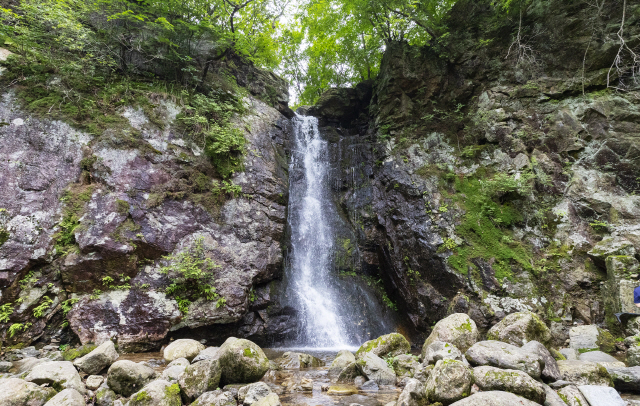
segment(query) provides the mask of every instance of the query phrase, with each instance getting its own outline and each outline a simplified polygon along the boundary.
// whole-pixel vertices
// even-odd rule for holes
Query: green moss
[[[599,334],[596,342],[600,349],[605,352],[609,353],[615,351],[616,347],[615,346],[615,340],[612,334],[605,330],[598,328]]]
[[[138,392],[136,396],[132,399],[137,402],[150,401],[152,400],[151,396],[143,390],[139,392]]]
[[[61,200],[64,204],[63,213],[63,217],[60,223],[58,224],[59,230],[53,237],[55,243],[56,251],[60,254],[66,254],[76,246],[75,236],[76,229],[80,226],[80,218],[84,210],[86,203],[90,201],[92,195],[93,189],[92,185],[85,186],[81,185],[73,185],[63,193]]]
[[[66,350],[62,352],[63,359],[66,361],[72,361],[85,355],[89,353],[94,350],[98,346],[91,344],[87,344],[75,349],[71,348],[67,348]]]
[[[10,233],[4,228],[0,228],[0,247],[9,239],[10,235]]]
[[[116,200],[117,212],[120,214],[124,215],[128,214],[128,213],[130,209],[130,205],[127,201],[121,200],[117,199],[119,200]]]

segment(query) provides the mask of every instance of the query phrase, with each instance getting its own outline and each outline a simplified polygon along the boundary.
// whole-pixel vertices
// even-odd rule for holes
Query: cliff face
[[[281,275],[288,178],[286,150],[291,133],[290,121],[277,110],[251,95],[246,96],[247,113],[235,120],[247,140],[243,172],[235,174],[230,180],[242,189],[235,196],[220,189],[225,185],[211,176],[215,173],[208,159],[177,130],[176,117],[181,108],[171,100],[154,100],[152,113],[126,106],[119,113],[128,119],[130,126],[96,135],[84,133],[62,123],[26,113],[12,90],[3,93],[0,109],[0,161],[0,225],[3,237],[0,249],[1,301],[12,305],[13,311],[0,331],[6,344],[33,341],[41,337],[64,339],[63,319],[83,343],[115,338],[125,351],[144,350],[156,347],[169,331],[218,324],[228,324],[250,319],[252,328],[263,336],[283,334],[288,327],[279,324],[280,310],[262,311],[271,304],[268,283]],[[195,300],[186,313],[163,291],[172,282],[161,270],[164,256],[188,252],[198,241],[217,266],[214,270],[216,292],[224,301]],[[281,80],[260,71],[247,72],[243,75],[262,78],[251,82],[282,89]],[[276,95],[275,105],[288,98],[287,93]],[[21,328],[11,334],[8,327],[16,324]],[[261,89],[258,85],[248,90],[259,93]]]
[[[549,321],[559,344],[567,338],[567,327],[574,322],[613,324],[612,312],[628,309],[631,279],[638,269],[640,206],[639,190],[640,107],[638,85],[629,70],[610,69],[620,46],[615,37],[620,24],[621,3],[601,12],[580,6],[579,2],[548,2],[546,7],[532,7],[523,13],[520,44],[515,42],[519,19],[505,16],[485,2],[461,2],[455,6],[447,23],[451,36],[424,50],[399,43],[389,44],[367,109],[336,116],[335,105],[363,105],[353,97],[357,90],[329,92],[314,109],[341,136],[337,137],[341,152],[337,154],[336,196],[358,237],[358,273],[380,275],[390,298],[396,301],[417,332],[424,331],[434,322],[450,312],[466,312],[484,329],[509,313],[526,309],[536,311]],[[638,6],[627,9],[626,35],[632,46],[638,46]],[[624,90],[606,89],[608,79]],[[352,120],[362,114],[360,122]]]

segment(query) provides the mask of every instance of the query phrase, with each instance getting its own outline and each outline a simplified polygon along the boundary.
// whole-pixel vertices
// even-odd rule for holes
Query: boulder
[[[140,390],[132,395],[127,406],[182,406],[182,401],[180,395],[180,387],[175,383],[173,384],[165,380],[156,380],[147,384]]]
[[[281,406],[281,403],[279,398],[277,394],[273,393],[270,393],[270,394],[262,398],[253,404],[255,406]]]
[[[464,399],[451,404],[451,406],[529,406],[540,406],[539,404],[524,398],[508,392],[494,391],[489,391],[487,392],[480,392]]]
[[[73,363],[79,370],[88,374],[96,374],[116,361],[119,356],[116,350],[113,342],[109,340],[97,347],[89,353],[82,357],[75,359]]]
[[[201,351],[205,350],[205,346],[196,340],[190,339],[178,339],[169,344],[164,350],[163,357],[167,362],[171,362],[179,358],[185,358],[190,361],[194,359]]]
[[[102,384],[104,380],[103,376],[97,375],[92,375],[88,377],[87,378],[85,384],[86,388],[90,390],[97,390]]]
[[[461,313],[455,313],[437,322],[429,336],[424,343],[421,356],[424,360],[425,353],[430,344],[436,341],[448,342],[456,346],[460,351],[465,352],[474,344],[479,340],[479,333],[476,324],[468,315]]]
[[[487,339],[501,341],[517,346],[521,346],[530,341],[536,341],[540,342],[544,345],[548,345],[552,338],[550,330],[542,320],[535,314],[531,312],[516,312],[508,315],[490,329],[487,334]]]
[[[224,392],[221,390],[217,390],[204,393],[193,402],[190,406],[236,406],[237,403],[233,395],[229,392]]]
[[[154,379],[155,375],[155,371],[151,368],[141,363],[137,363],[127,360],[120,360],[112,364],[107,373],[107,383],[110,389],[123,396],[128,397]]]
[[[571,382],[577,385],[592,385],[613,386],[610,375],[604,367],[596,363],[585,361],[568,361],[558,361],[558,365],[560,370],[561,378],[563,380]]]
[[[482,391],[503,391],[510,392],[541,404],[545,401],[546,393],[543,385],[529,376],[529,375],[521,371],[517,370],[500,369],[489,366],[481,366],[473,369],[473,375],[475,379],[475,383]]]
[[[428,346],[424,352],[423,363],[424,365],[435,364],[437,361],[445,359],[452,359],[462,361],[466,361],[466,360],[460,350],[455,346],[453,344],[440,341],[434,341]]]
[[[24,380],[16,378],[9,378],[5,379],[0,379],[0,405],[5,406],[42,406],[51,398],[57,393],[53,388],[41,387],[35,383],[27,382]]]
[[[338,383],[346,384],[347,383],[354,383],[354,380],[358,377],[363,375],[360,370],[356,364],[356,362],[353,362],[342,369],[339,374],[337,380]]]
[[[539,355],[544,362],[544,368],[541,373],[541,377],[546,381],[555,381],[560,379],[560,372],[557,363],[556,359],[552,356],[550,352],[544,345],[537,341],[530,341],[521,347],[522,350],[531,352]]]
[[[272,393],[272,392],[268,385],[263,382],[258,382],[242,387],[238,390],[238,401],[244,405],[247,406],[253,405],[254,403]]]
[[[170,363],[162,372],[161,379],[173,382],[177,381],[184,371],[190,365],[189,361],[185,358],[178,358]]]
[[[212,358],[215,356],[219,348],[220,347],[207,347],[198,354],[191,362],[193,363]]]
[[[406,384],[397,401],[395,406],[423,406],[428,405],[429,401],[427,395],[425,385],[421,382],[416,379],[409,379]]]
[[[403,378],[408,377],[412,378],[415,374],[421,367],[420,363],[416,359],[413,355],[408,354],[405,354],[394,357],[392,360],[392,367],[396,374],[399,380]]]
[[[640,317],[633,317],[628,320],[626,325],[625,327],[625,331],[629,336],[633,336],[640,335]]]
[[[46,403],[45,406],[85,406],[85,400],[83,396],[79,392],[74,389],[64,389],[57,394]]]
[[[557,392],[547,385],[543,383],[543,386],[545,390],[545,399],[544,406],[566,406],[566,404],[558,394]]]
[[[59,391],[69,388],[74,389],[83,394],[87,391],[76,369],[70,361],[51,361],[36,365],[25,378],[26,381],[35,383],[39,385],[46,384]]]
[[[97,390],[95,394],[96,406],[113,406],[115,401],[118,396],[115,392],[106,386],[103,386]]]
[[[558,390],[558,394],[565,403],[569,406],[584,406],[589,404],[580,391],[577,386],[573,385],[568,385]]]
[[[628,366],[640,366],[640,346],[636,345],[633,345],[627,349],[626,358],[626,359]]]
[[[607,406],[627,406],[626,402],[622,399],[616,390],[610,387],[587,385],[582,385],[577,387],[590,405]]]
[[[358,349],[355,355],[356,359],[361,358],[365,353],[370,352],[381,358],[386,357],[394,357],[400,355],[409,353],[411,349],[410,344],[404,336],[398,333],[391,333],[366,342]]]
[[[379,386],[378,385],[375,381],[371,380],[369,380],[362,384],[359,388],[363,391],[369,391],[374,392],[379,390]]]
[[[367,380],[373,380],[379,385],[396,385],[396,377],[395,373],[387,364],[384,360],[371,352],[360,353],[360,356],[356,362],[356,365],[361,373],[369,379]]]
[[[332,385],[328,388],[327,393],[329,395],[346,396],[356,394],[358,393],[358,389],[354,386],[350,385],[341,385],[337,384],[339,385]]]
[[[213,359],[219,360],[222,373],[221,376],[221,385],[225,385],[235,383],[249,383],[258,381],[262,378],[269,368],[269,361],[261,348],[251,341],[244,339],[239,339],[231,337],[226,340],[217,352]]]
[[[334,376],[339,374],[345,367],[352,363],[355,363],[356,359],[353,353],[347,350],[343,350],[337,353],[335,358],[332,362],[329,369],[329,374]]]
[[[222,368],[218,359],[212,358],[192,364],[186,367],[183,373],[179,376],[178,381],[182,394],[187,400],[191,401],[197,398],[206,392],[213,391],[219,387],[222,373]]]
[[[18,375],[31,371],[35,366],[43,363],[48,361],[46,359],[31,357],[26,357],[12,363],[13,367],[12,372]]]
[[[617,390],[622,391],[636,391],[640,390],[640,366],[635,366],[631,367],[622,367],[606,368],[610,375],[614,386]]]
[[[578,351],[572,348],[563,348],[559,350],[560,354],[565,357],[566,360],[578,360],[579,355]]]
[[[535,379],[540,378],[542,370],[544,367],[544,362],[540,356],[534,353],[529,352],[513,345],[497,341],[483,341],[475,344],[467,351],[465,355],[468,361],[474,366],[493,366],[498,368],[519,370],[525,372]]]
[[[615,340],[609,332],[594,325],[584,325],[582,326],[576,326],[571,328],[569,333],[570,337],[570,347],[581,353],[589,351],[600,350],[607,352],[611,352],[615,350]]]
[[[469,368],[459,361],[450,360],[441,360],[437,362],[428,379],[425,386],[427,395],[430,401],[435,402],[440,402],[446,405],[453,403],[470,395],[471,386],[474,382],[473,374]]]
[[[580,354],[578,358],[581,361],[586,361],[600,363],[613,363],[620,362],[616,358],[608,354],[601,351],[591,351]]]
[[[301,353],[295,352],[286,352],[281,356],[274,361],[282,368],[287,369],[295,369],[315,367],[321,367],[326,364],[321,360],[308,354]]]

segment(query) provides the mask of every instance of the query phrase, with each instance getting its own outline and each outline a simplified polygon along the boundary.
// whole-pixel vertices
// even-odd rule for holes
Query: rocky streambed
[[[634,393],[640,392],[640,367],[637,359],[639,336],[631,336],[623,343],[610,340],[610,333],[593,325],[575,326],[565,348],[554,348],[550,346],[551,334],[545,324],[533,313],[521,312],[506,317],[482,338],[472,319],[466,314],[456,313],[438,322],[418,354],[402,334],[392,333],[367,342],[356,350],[331,351],[263,349],[247,339],[228,338],[220,347],[206,347],[198,341],[190,339],[175,340],[158,353],[120,354],[111,340],[96,346],[60,351],[56,346],[34,347],[4,352],[0,364],[0,406],[56,406],[61,405],[136,406],[140,405],[169,406],[279,406],[284,405],[399,406],[448,405],[510,406],[517,405],[573,406],[638,405]],[[609,354],[626,346],[626,363]]]

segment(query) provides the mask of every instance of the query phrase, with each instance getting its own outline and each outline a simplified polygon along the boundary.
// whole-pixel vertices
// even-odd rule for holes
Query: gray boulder
[[[259,400],[267,396],[272,393],[272,392],[268,385],[263,382],[258,382],[242,387],[238,390],[238,401],[244,405],[247,406],[253,405],[255,403]]]
[[[420,363],[415,359],[417,358],[410,354],[404,354],[394,357],[392,360],[392,367],[396,374],[398,379],[402,379],[406,377],[412,378],[421,367]]]
[[[48,401],[44,406],[85,406],[85,399],[79,392],[74,389],[64,389]]]
[[[454,345],[450,343],[439,341],[434,341],[424,350],[423,365],[435,364],[438,360],[451,359],[462,361],[466,361],[466,360],[460,350]]]
[[[601,350],[609,353],[615,349],[615,342],[612,336],[609,332],[594,325],[584,325],[582,326],[576,326],[571,328],[569,333],[570,337],[570,347],[581,353],[587,351]]]
[[[354,383],[355,379],[360,376],[363,376],[355,361],[342,369],[338,375],[337,379],[337,383],[346,384],[350,383]]]
[[[97,375],[92,375],[86,378],[85,385],[89,390],[97,390],[102,384],[104,380],[103,376]]]
[[[465,352],[474,344],[479,340],[479,333],[476,324],[468,315],[461,313],[455,313],[437,322],[429,336],[424,343],[421,356],[424,360],[425,353],[430,344],[436,341],[448,342],[456,346],[460,351]]]
[[[379,386],[378,385],[375,381],[369,380],[362,384],[359,388],[363,391],[367,391],[374,392],[379,390]]]
[[[581,385],[583,386],[578,386],[578,388],[590,405],[607,406],[626,406],[626,402],[622,399],[616,390],[610,387],[587,385]]]
[[[480,392],[452,404],[451,406],[526,406],[540,406],[539,404],[514,394],[508,392],[496,391],[489,391],[485,392]]]
[[[78,369],[90,375],[99,373],[100,371],[109,366],[116,361],[119,356],[116,350],[113,342],[109,340],[97,347],[92,351],[84,356],[76,359],[73,363]]]
[[[564,356],[567,360],[578,360],[579,355],[578,351],[572,348],[563,348],[559,350],[559,353]]]
[[[43,363],[49,361],[41,358],[30,357],[26,357],[14,362],[13,363],[12,373],[13,372],[18,375],[31,371],[35,366]]]
[[[498,368],[519,370],[525,372],[535,379],[540,378],[542,370],[544,367],[544,362],[540,356],[509,344],[497,341],[483,341],[473,345],[465,354],[468,361],[474,366],[493,366]]]
[[[545,399],[544,406],[566,406],[566,404],[558,394],[557,392],[547,385],[543,384],[543,386],[545,390]]]
[[[6,373],[10,371],[13,367],[13,363],[8,361],[0,361],[0,373]]]
[[[570,361],[558,361],[558,365],[560,370],[561,378],[563,380],[571,382],[577,385],[594,385],[613,386],[610,375],[604,367],[596,363],[585,361]]]
[[[181,406],[182,404],[180,393],[180,389],[178,384],[173,384],[164,380],[156,380],[147,384],[140,390],[132,395],[127,406]]]
[[[450,404],[470,395],[471,387],[475,381],[471,370],[460,361],[452,360],[439,360],[436,364],[427,380],[425,387],[427,395],[430,401],[435,402],[440,402],[446,405]]]
[[[26,381],[35,383],[39,385],[46,384],[59,391],[69,388],[74,389],[83,394],[87,391],[77,371],[71,362],[67,361],[51,361],[36,365],[25,378]]]
[[[425,386],[423,383],[416,379],[409,379],[406,384],[397,401],[395,405],[398,406],[426,406],[429,402]]]
[[[558,390],[558,394],[564,401],[568,406],[584,406],[589,404],[580,391],[577,386],[573,385],[569,385],[562,388]]]
[[[0,379],[0,405],[5,406],[42,406],[57,393],[53,388],[42,387],[34,383],[28,382],[24,380],[16,378],[9,378],[5,379]]]
[[[204,345],[197,341],[192,339],[178,339],[169,344],[163,351],[163,357],[167,362],[171,362],[179,358],[185,358],[191,361],[202,351],[206,348]]]
[[[301,353],[295,352],[286,352],[281,356],[274,361],[282,368],[287,369],[295,369],[315,367],[321,367],[326,364],[321,360],[308,354]]]
[[[372,352],[366,352],[361,354],[359,358],[356,362],[356,365],[361,373],[369,379],[367,380],[373,380],[379,385],[396,385],[396,377],[395,373],[387,364],[384,360],[376,355]]]
[[[620,391],[638,391],[640,388],[640,366],[636,366],[632,367],[624,367],[606,368],[612,378],[613,384],[616,389]]]
[[[141,363],[137,363],[127,360],[120,360],[112,364],[107,373],[107,383],[110,389],[123,396],[127,397],[139,390],[155,378],[155,371],[151,368]]]
[[[178,381],[180,387],[183,395],[187,400],[191,401],[202,395],[203,393],[216,390],[220,385],[220,381],[222,373],[222,368],[218,359],[212,358],[192,364],[186,367],[183,373],[179,376]]]
[[[640,346],[636,345],[633,345],[627,349],[626,357],[626,361],[629,367],[630,366],[640,366]]]
[[[270,394],[262,398],[253,404],[253,406],[281,406],[281,403],[279,398],[277,394],[273,393]]]
[[[516,312],[508,315],[490,329],[487,334],[487,339],[501,341],[517,346],[521,346],[530,341],[537,341],[547,345],[551,342],[551,332],[544,322],[535,314],[531,312]]]
[[[239,339],[231,337],[225,341],[216,354],[213,359],[219,360],[222,373],[221,376],[221,385],[225,385],[235,383],[249,383],[258,381],[262,378],[269,368],[269,361],[261,348],[251,341],[244,339]]]
[[[544,368],[541,373],[541,377],[546,381],[555,381],[560,379],[560,373],[558,365],[556,360],[551,354],[547,348],[541,343],[537,341],[530,341],[522,346],[522,350],[531,352],[536,354],[540,356],[544,363]]]
[[[174,382],[178,380],[180,376],[190,364],[186,358],[178,358],[170,363],[162,372],[161,379],[169,381]]]
[[[580,354],[578,359],[581,361],[586,361],[600,363],[612,363],[620,362],[616,358],[612,356],[601,351],[591,351]]]
[[[207,347],[199,353],[198,354],[191,362],[193,363],[212,358],[215,356],[219,348],[220,347]]]
[[[546,395],[545,389],[543,385],[529,376],[528,374],[518,370],[500,369],[489,366],[481,366],[473,369],[473,375],[475,379],[475,383],[482,391],[501,391],[510,392],[541,404],[545,401]]]
[[[366,342],[358,349],[355,355],[356,359],[361,358],[366,353],[372,353],[380,358],[387,357],[394,357],[400,355],[409,353],[411,349],[410,344],[404,336],[398,333],[391,333]]]
[[[233,395],[229,392],[224,392],[221,390],[217,390],[204,393],[193,402],[190,406],[236,406],[237,403]]]
[[[355,356],[353,353],[347,350],[343,350],[337,353],[335,358],[332,362],[329,369],[329,374],[334,376],[339,374],[342,370],[350,364],[356,362]]]
[[[113,406],[115,401],[118,396],[115,392],[106,386],[102,386],[97,390],[95,394],[96,406]]]

